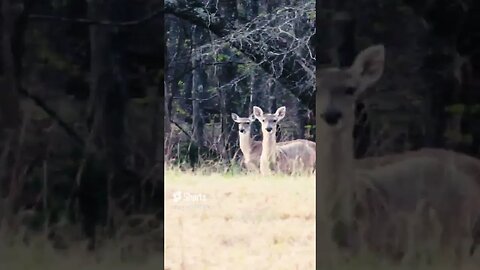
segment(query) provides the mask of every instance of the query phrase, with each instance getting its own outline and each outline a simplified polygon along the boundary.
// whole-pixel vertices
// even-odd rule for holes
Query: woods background
[[[328,65],[349,66],[358,51],[375,43],[383,43],[386,48],[386,68],[381,80],[363,99],[358,107],[359,111],[356,132],[356,157],[377,155],[422,147],[448,148],[478,156],[480,139],[479,83],[478,76],[480,62],[478,47],[479,37],[478,16],[480,9],[479,1],[380,1],[362,0],[360,1],[318,1],[317,10],[317,67],[321,68]]]
[[[165,93],[166,101],[165,152],[166,160],[178,164],[186,163],[194,167],[196,163],[204,163],[210,160],[221,161],[223,165],[228,166],[234,161],[239,148],[236,126],[231,119],[231,113],[236,113],[242,117],[248,117],[252,112],[252,106],[259,106],[268,112],[274,112],[279,106],[287,106],[287,118],[281,123],[282,130],[277,134],[278,140],[301,138],[314,139],[313,98],[314,72],[314,48],[310,45],[315,28],[315,1],[264,1],[246,0],[244,1],[213,1],[200,11],[192,10],[190,15],[180,19],[176,14],[166,16],[167,38],[167,55]],[[183,5],[178,2],[167,2],[167,9],[180,10],[176,5]],[[257,141],[260,133],[257,124],[255,134]],[[184,7],[195,7],[196,3],[190,2]],[[210,16],[210,26],[203,16]]]
[[[84,234],[93,240],[96,225],[100,224],[114,233],[125,215],[152,214],[157,220],[164,216],[160,206],[163,201],[163,162],[192,166],[218,160],[226,168],[238,149],[235,129],[230,116],[231,111],[246,117],[252,105],[259,105],[268,111],[286,104],[288,117],[281,125],[280,141],[290,138],[314,139],[315,115],[314,70],[328,65],[348,66],[358,51],[377,42],[386,45],[386,69],[381,81],[358,105],[358,123],[355,133],[358,157],[394,152],[426,146],[452,148],[478,157],[480,140],[479,37],[480,3],[476,1],[359,0],[331,1],[220,1],[144,0],[62,1],[2,0],[1,11],[0,101],[1,137],[0,174],[1,186],[0,221],[13,230],[18,227],[20,213],[34,217],[31,227],[41,230],[46,223],[51,231],[65,217],[74,225],[81,223]]]
[[[126,221],[125,216],[148,213],[152,231],[160,227],[158,220],[163,218],[163,185],[161,181],[163,173],[163,122],[164,26],[162,1],[18,1],[4,0],[2,4],[0,105],[1,113],[1,146],[0,171],[1,187],[0,220],[8,232],[22,232],[22,224],[34,231],[43,231],[60,246],[65,246],[66,239],[80,240],[88,237],[90,250],[95,247],[97,227],[106,228],[101,235],[112,234]],[[67,235],[62,235],[62,227],[69,227]]]

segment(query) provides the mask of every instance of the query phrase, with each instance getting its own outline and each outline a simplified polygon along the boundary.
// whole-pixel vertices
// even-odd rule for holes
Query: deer
[[[236,113],[232,113],[231,116],[233,121],[238,124],[238,132],[240,149],[243,155],[243,163],[247,170],[257,172],[259,171],[260,158],[262,151],[262,142],[254,140],[251,134],[251,126],[256,120],[255,115],[251,113],[249,117],[239,117]],[[298,139],[293,141],[302,142],[306,144],[314,151],[316,146],[315,142],[307,140]],[[278,146],[282,146],[291,142],[281,142],[277,143]]]
[[[254,140],[251,136],[251,124],[257,120],[252,113],[249,117],[239,117],[236,113],[232,113],[231,116],[234,122],[238,124],[238,132],[240,149],[243,155],[243,163],[248,171],[258,171],[260,157],[262,150],[262,143]]]
[[[371,169],[376,167],[383,166],[396,162],[407,160],[413,157],[425,157],[432,158],[444,163],[452,165],[457,169],[462,171],[472,177],[480,187],[480,161],[477,159],[468,155],[443,149],[427,148],[422,148],[414,151],[408,151],[398,154],[392,154],[381,157],[370,157],[359,160],[356,161],[357,168],[366,169]],[[477,217],[471,233],[473,239],[469,251],[469,255],[473,256],[480,242],[480,217]]]
[[[317,69],[316,90],[317,137],[320,143],[317,147],[317,159],[321,160],[318,165],[317,179],[320,202],[320,219],[328,234],[323,240],[327,241],[326,245],[334,243],[338,247],[357,252],[361,248],[382,254],[391,259],[402,260],[414,256],[412,247],[432,241],[439,241],[440,252],[454,252],[456,259],[462,258],[468,250],[465,240],[470,242],[470,253],[473,253],[475,244],[479,241],[477,225],[473,222],[478,219],[480,207],[480,160],[447,150],[425,149],[390,156],[369,158],[362,160],[355,160],[353,139],[354,115],[355,101],[380,79],[383,73],[385,58],[385,49],[383,45],[375,45],[365,49],[358,54],[350,67]]]
[[[256,119],[260,121],[262,129],[262,149],[260,157],[260,171],[262,175],[268,175],[272,173],[271,167],[274,167],[274,171],[280,171],[288,174],[292,174],[298,172],[308,171],[312,172],[315,170],[316,158],[315,152],[316,146],[315,142],[301,139],[277,143],[276,138],[276,134],[278,122],[284,118],[286,113],[286,107],[284,106],[277,109],[275,113],[264,113],[262,109],[257,106],[253,106],[253,114]]]

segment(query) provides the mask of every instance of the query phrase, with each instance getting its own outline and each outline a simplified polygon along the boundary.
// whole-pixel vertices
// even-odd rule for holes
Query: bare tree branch
[[[20,89],[20,94],[24,95],[25,97],[29,98],[34,101],[35,104],[41,108],[54,120],[58,123],[60,127],[64,129],[67,134],[77,143],[81,145],[85,144],[83,139],[76,133],[74,129],[73,129],[52,109],[39,97],[35,95],[30,93],[25,89],[21,88],[23,89]]]
[[[224,62],[205,63],[203,63],[200,65],[191,67],[185,70],[173,78],[166,81],[168,83],[179,80],[187,74],[198,68],[202,68],[206,66],[229,65],[227,64],[247,64],[244,62],[226,61]]]
[[[190,141],[192,140],[192,136],[183,128],[176,122],[174,120],[170,119],[171,124],[172,123],[179,128],[179,130],[183,132],[189,139]]]
[[[270,36],[267,30],[270,25],[259,20],[254,21],[247,24],[240,28],[221,17],[222,16],[213,9],[207,7],[198,1],[192,0],[188,1],[180,0],[167,0],[165,3],[165,13],[170,14],[207,29],[219,37],[224,39],[233,47],[245,54],[249,59],[258,64],[265,72],[269,73],[311,110],[315,110],[315,94],[314,83],[305,83],[305,81],[312,80],[310,72],[304,69],[304,63],[298,61],[298,50],[292,47],[296,46],[295,41],[290,32],[284,30],[281,25],[276,28],[276,37]],[[277,16],[282,12],[285,14],[295,12],[294,8],[283,8],[271,16]],[[305,10],[314,10],[315,6],[313,0]],[[312,60],[311,66],[314,66],[314,57],[311,53]],[[313,21],[311,27],[312,33],[314,30]],[[310,26],[306,23],[306,27]]]

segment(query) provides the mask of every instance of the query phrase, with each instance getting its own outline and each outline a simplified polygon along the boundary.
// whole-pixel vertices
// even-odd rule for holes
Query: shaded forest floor
[[[119,244],[109,243],[99,250],[92,253],[86,251],[84,245],[80,245],[76,247],[72,247],[66,251],[54,250],[46,240],[37,239],[29,247],[22,244],[6,245],[3,239],[0,245],[0,269],[17,270],[17,269],[28,270],[58,270],[79,270],[83,269],[100,270],[114,269],[125,270],[135,269],[156,270],[160,269],[163,262],[163,257],[161,253],[149,254],[139,251],[133,256],[129,255],[128,258],[122,255],[123,251]]]
[[[165,269],[175,270],[182,269],[315,269],[315,185],[314,176],[285,177],[277,176],[265,179],[257,175],[224,175],[218,174],[204,175],[184,173],[170,170],[166,172],[165,193]]]

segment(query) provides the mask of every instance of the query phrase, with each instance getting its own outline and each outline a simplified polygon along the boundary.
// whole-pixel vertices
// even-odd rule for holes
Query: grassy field
[[[287,269],[315,269],[315,185],[314,176],[288,177],[277,176],[266,178],[256,175],[194,175],[171,171],[166,171],[165,194],[165,269],[173,270],[182,269],[274,269],[278,270]]]
[[[422,270],[479,269],[480,259],[478,254],[462,263],[461,267],[443,258],[435,258],[431,261],[421,259],[396,263],[388,262],[373,254],[363,254],[346,259],[333,250],[323,252],[323,260],[315,261],[315,183],[314,176],[293,177],[279,176],[264,178],[258,175],[230,175],[216,174],[196,175],[167,170],[165,188],[166,207],[165,218],[165,269],[171,270],[196,269],[287,269],[382,270],[386,269],[407,270],[415,269]]]
[[[144,248],[146,242],[158,237],[153,230],[142,236],[119,240],[103,239],[95,253],[87,252],[85,240],[70,241],[68,249],[57,250],[41,235],[29,236],[30,244],[26,247],[20,237],[16,238],[7,232],[0,232],[0,269],[16,270],[43,269],[55,270],[62,269],[76,270],[81,269],[132,269],[159,270],[164,263],[164,269],[175,270],[196,269],[303,269],[315,269],[315,185],[314,176],[305,177],[287,177],[277,176],[264,179],[259,175],[223,174],[194,174],[181,172],[177,170],[167,170],[165,186],[165,223],[163,227],[165,232],[165,260],[158,249],[152,251]],[[67,235],[79,230],[68,227]],[[155,239],[155,243],[161,243],[161,236],[159,240]]]
[[[455,267],[439,258],[431,265],[420,262],[393,265],[374,256],[364,254],[347,260],[334,252],[321,252],[329,256],[328,260],[315,261],[315,183],[314,176],[300,176],[296,177],[276,176],[264,178],[258,175],[226,174],[196,174],[181,172],[177,170],[167,170],[165,186],[165,230],[164,259],[160,251],[147,251],[141,247],[144,240],[153,240],[155,232],[150,232],[141,239],[124,239],[119,242],[106,240],[95,253],[85,252],[85,243],[79,243],[66,250],[55,250],[40,236],[33,238],[30,246],[22,245],[20,240],[7,241],[5,235],[0,235],[0,269],[16,270],[21,269],[67,269],[71,270],[84,269],[132,269],[159,270],[164,263],[164,270],[217,269],[285,269],[380,270],[386,269],[409,270],[413,269],[438,270],[460,269],[471,270],[478,269],[480,262],[480,254],[464,263],[463,268]],[[133,243],[134,248],[125,253],[125,246]]]

